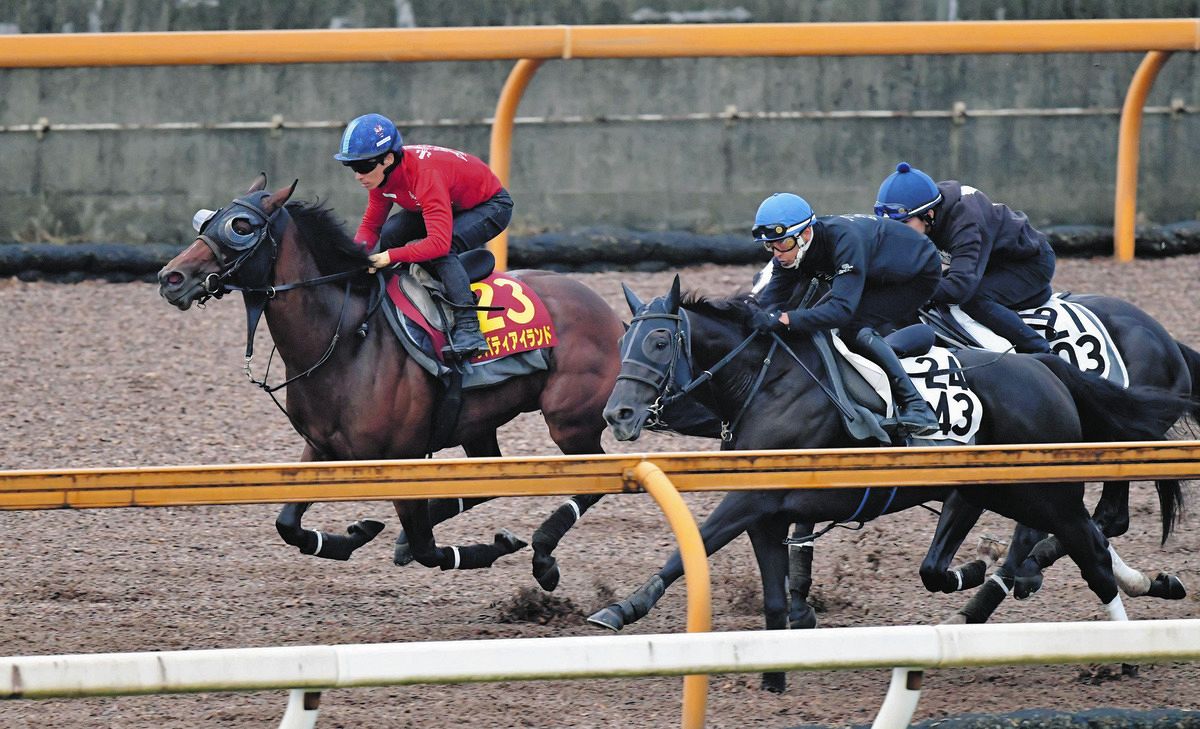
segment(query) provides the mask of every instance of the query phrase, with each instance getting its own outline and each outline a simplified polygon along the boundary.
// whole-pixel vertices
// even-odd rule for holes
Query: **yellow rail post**
[[[633,476],[655,500],[666,516],[678,542],[687,586],[687,632],[708,632],[711,628],[711,590],[706,551],[694,519],[676,488],[659,467],[652,462],[642,461],[633,470]],[[683,681],[682,729],[702,729],[705,721],[708,681],[708,674],[686,675]]]
[[[1171,52],[1151,51],[1144,58],[1133,76],[1123,106],[1120,120],[1114,212],[1114,255],[1119,262],[1131,262],[1135,255],[1136,202],[1141,125],[1145,100],[1153,83]]]
[[[515,65],[507,79],[497,103],[491,132],[489,162],[492,169],[505,187],[509,186],[510,174],[512,138],[515,116],[519,103],[530,80],[544,61],[540,59],[521,59]],[[503,271],[507,269],[507,248],[508,232],[506,230],[487,244],[496,258],[496,270]]]

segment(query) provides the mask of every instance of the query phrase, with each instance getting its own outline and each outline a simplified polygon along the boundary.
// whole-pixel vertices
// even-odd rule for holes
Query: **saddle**
[[[1070,299],[1070,293],[1055,293],[1045,304],[1018,312],[1019,316],[1036,332],[1047,339],[1053,352],[1082,370],[1101,376],[1124,388],[1129,386],[1128,373],[1121,354],[1101,320],[1083,305]],[[951,346],[978,348],[999,353],[1012,351],[1012,344],[972,318],[956,305],[942,305],[922,312],[921,319],[933,328],[938,339]]]
[[[851,351],[836,334],[822,331],[814,334],[814,340],[832,380],[833,391],[842,403],[843,423],[848,433],[857,440],[877,442],[884,445],[904,445],[905,441],[896,432],[895,405],[886,373],[873,362]],[[903,358],[901,362],[917,389],[937,415],[942,429],[941,433],[924,438],[910,438],[910,445],[972,445],[982,422],[983,407],[979,397],[969,389],[959,361],[949,348],[934,346],[926,352]]]
[[[480,295],[481,328],[489,345],[488,351],[471,360],[462,370],[462,389],[473,389],[494,385],[512,377],[549,369],[548,351],[557,344],[557,335],[548,311],[533,289],[512,275],[494,273],[495,258],[489,250],[477,249],[459,255],[473,288]],[[442,380],[457,372],[443,359],[442,350],[453,322],[453,309],[447,301],[442,284],[417,263],[381,278],[384,316],[409,355],[427,371]],[[511,310],[519,312],[518,322],[508,315]]]

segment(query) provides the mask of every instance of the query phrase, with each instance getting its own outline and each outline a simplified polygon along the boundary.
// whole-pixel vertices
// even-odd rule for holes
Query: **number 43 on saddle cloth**
[[[534,290],[515,277],[500,273],[494,273],[470,286],[478,298],[480,328],[489,350],[469,361],[475,366],[513,355],[552,347],[557,344],[557,335],[548,310]],[[427,293],[412,277],[406,273],[388,278],[387,291],[390,299],[408,320],[419,327],[427,337],[434,353],[439,356],[448,336],[440,325],[440,317]],[[447,321],[452,319],[447,312]]]

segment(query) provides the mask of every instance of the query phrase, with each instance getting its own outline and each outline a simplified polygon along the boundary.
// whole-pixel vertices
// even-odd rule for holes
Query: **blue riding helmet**
[[[752,234],[756,241],[768,243],[790,237],[796,237],[815,221],[815,214],[810,204],[800,196],[789,193],[774,193],[760,204],[756,214]]]
[[[340,150],[334,157],[337,161],[346,162],[372,159],[383,155],[388,152],[400,150],[402,145],[401,135],[391,120],[379,114],[371,113],[357,117],[348,124],[342,136]]]
[[[895,171],[882,182],[877,195],[874,211],[877,216],[903,221],[916,216],[922,216],[942,201],[942,196],[935,183],[929,176],[920,170],[912,167],[906,162],[899,162]]]

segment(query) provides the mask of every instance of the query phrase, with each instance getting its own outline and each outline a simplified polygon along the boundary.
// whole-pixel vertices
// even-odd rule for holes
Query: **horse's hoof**
[[[789,625],[790,629],[812,629],[817,627],[817,618],[815,610],[809,605],[805,604],[804,608],[794,613],[789,616]]]
[[[599,627],[606,628],[615,632],[621,630],[624,626],[624,620],[620,611],[613,606],[609,606],[593,614],[586,619],[588,623]]]
[[[551,555],[535,554],[533,561],[533,575],[541,588],[548,593],[554,591],[560,582],[560,573],[556,558]]]
[[[1121,675],[1125,677],[1137,677],[1139,673],[1139,664],[1133,664],[1121,663]]]
[[[1042,574],[1038,573],[1033,575],[1016,577],[1013,589],[1013,596],[1018,600],[1023,600],[1028,599],[1039,591],[1043,582]]]
[[[496,532],[494,536],[494,544],[499,547],[505,550],[506,555],[521,550],[529,544],[519,538],[508,529],[501,529]]]
[[[762,676],[761,689],[773,693],[780,694],[785,692],[786,688],[786,674],[781,672],[776,673],[764,673]]]
[[[944,625],[963,625],[967,624],[967,617],[961,613],[957,612],[948,617],[939,624]]]
[[[1176,576],[1161,572],[1153,580],[1149,589],[1147,595],[1169,600],[1178,600],[1186,597],[1187,592],[1183,584]]]
[[[363,519],[349,526],[347,531],[349,535],[361,539],[360,546],[374,539],[384,529],[385,524],[377,520],[369,519]]]
[[[393,563],[397,566],[405,566],[412,562],[414,559],[406,533],[402,530],[397,537],[395,541],[393,553]]]

